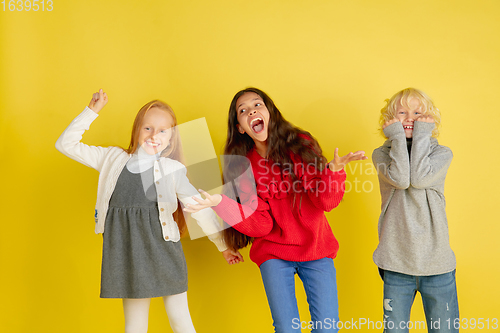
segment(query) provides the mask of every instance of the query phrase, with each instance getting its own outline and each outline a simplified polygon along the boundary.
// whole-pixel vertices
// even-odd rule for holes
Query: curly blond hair
[[[381,134],[386,137],[383,132],[382,126],[388,121],[395,118],[398,106],[402,106],[406,108],[411,109],[409,102],[413,98],[420,100],[420,109],[423,115],[431,115],[435,122],[435,127],[431,136],[437,138],[439,134],[439,129],[441,121],[441,114],[438,108],[434,104],[430,97],[422,91],[414,88],[407,88],[398,92],[389,99],[385,99],[386,105],[381,109],[381,113],[379,122]]]

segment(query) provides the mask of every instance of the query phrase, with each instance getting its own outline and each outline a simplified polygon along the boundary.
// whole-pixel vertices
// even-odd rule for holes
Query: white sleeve
[[[64,131],[58,139],[55,145],[56,149],[65,155],[85,165],[100,171],[106,154],[109,149],[108,147],[90,146],[82,143],[81,140],[84,132],[89,129],[90,125],[99,115],[86,106],[83,112],[76,117]]]
[[[198,225],[202,228],[203,231],[208,237],[217,247],[221,252],[227,249],[222,236],[222,227],[218,220],[214,211],[210,207],[190,215],[197,220]],[[199,193],[189,181],[186,175],[186,168],[184,167],[181,169],[176,171],[175,174],[176,181],[175,182],[177,196],[184,205],[189,204],[196,204],[198,203],[191,198],[194,196],[201,198]]]

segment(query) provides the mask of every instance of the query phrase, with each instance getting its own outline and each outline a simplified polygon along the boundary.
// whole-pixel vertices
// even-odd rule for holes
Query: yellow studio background
[[[123,332],[122,301],[99,298],[102,237],[94,234],[94,211],[98,173],[58,153],[53,145],[68,124],[88,103],[93,92],[103,87],[111,100],[84,137],[85,144],[127,146],[133,119],[140,107],[151,99],[161,98],[171,104],[181,124],[205,116],[217,155],[221,153],[225,139],[227,112],[233,94],[243,88],[254,85],[269,93],[288,120],[312,133],[319,141],[329,160],[337,146],[342,154],[363,148],[369,154],[384,142],[377,130],[379,112],[385,99],[409,85],[428,92],[442,112],[441,143],[453,149],[454,158],[446,180],[447,210],[452,247],[457,257],[457,280],[461,318],[489,321],[492,333],[493,317],[500,321],[500,250],[498,245],[499,221],[495,208],[500,198],[498,145],[500,73],[500,2],[495,0],[457,1],[358,0],[200,1],[52,1],[53,10],[27,11],[28,0],[11,11],[7,0],[0,4],[0,99],[1,121],[2,229],[0,235],[0,332]],[[382,320],[382,283],[371,257],[378,241],[377,222],[380,211],[379,183],[369,160],[348,166],[348,192],[340,206],[327,215],[340,246],[336,264],[341,320]],[[230,267],[207,239],[182,240],[189,268],[189,304],[197,332],[272,332],[272,322],[259,270],[248,258],[248,249],[243,250],[246,262]],[[167,316],[160,301],[154,300],[151,306],[149,332],[170,332]],[[309,319],[303,287],[298,281],[297,294],[303,321]],[[412,311],[412,321],[425,320],[419,295]],[[375,331],[365,327],[351,330],[363,332]]]

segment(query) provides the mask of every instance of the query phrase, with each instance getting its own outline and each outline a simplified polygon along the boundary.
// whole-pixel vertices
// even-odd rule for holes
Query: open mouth
[[[251,121],[250,126],[255,133],[259,133],[263,131],[264,127],[264,122],[262,118],[255,118]]]
[[[405,130],[410,129],[408,130],[413,130],[413,125],[403,125],[403,127]]]

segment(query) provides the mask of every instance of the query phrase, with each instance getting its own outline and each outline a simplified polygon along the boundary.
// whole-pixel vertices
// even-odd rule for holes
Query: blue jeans
[[[318,260],[302,262],[287,261],[279,259],[271,259],[264,262],[260,267],[262,277],[274,323],[275,333],[301,332],[301,328],[309,328],[314,332],[337,332],[336,325],[338,321],[338,304],[335,267],[331,258],[324,258]],[[295,293],[295,273],[302,280],[305,290],[311,316],[311,322],[301,322],[299,315]]]
[[[423,322],[410,322],[410,311],[417,291],[420,292],[425,313],[428,332],[459,332],[454,327],[454,323],[455,319],[459,318],[459,313],[456,284],[455,275],[455,271],[443,274],[428,276],[414,276],[388,271],[382,271],[384,283],[384,306],[385,332],[390,333],[394,332],[405,333],[409,331],[408,328],[424,328]]]

